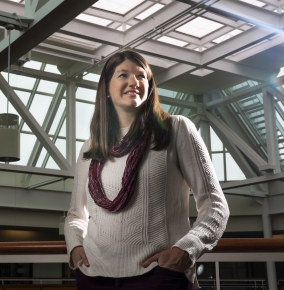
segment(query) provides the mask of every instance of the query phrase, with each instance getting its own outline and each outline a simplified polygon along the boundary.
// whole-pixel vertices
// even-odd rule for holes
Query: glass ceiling
[[[201,15],[205,12],[199,11],[200,14],[175,28],[175,35],[168,35],[164,33],[157,38],[157,40],[163,42],[199,51],[205,50],[224,41],[234,37],[246,30],[251,28],[253,25],[243,22],[239,22],[236,27],[231,27],[231,31],[227,33],[228,23],[227,18],[220,16],[217,19],[213,13],[206,13],[206,18]],[[122,31],[125,31],[141,21],[167,6],[172,1],[162,0],[157,3],[151,1],[137,0],[98,0],[86,13],[82,13],[76,17],[76,19]],[[264,9],[268,9],[279,13],[278,7],[272,5],[268,5],[261,1],[249,0],[238,0]],[[202,47],[193,44],[188,36],[195,37],[201,40],[206,37],[206,42],[202,42]],[[131,12],[132,17],[126,17],[127,21],[125,22],[117,22],[114,17],[115,14],[125,16]],[[103,11],[109,14],[108,15],[104,14],[107,18],[102,17],[98,11]],[[9,0],[16,2],[24,4],[24,0]],[[213,32],[215,37],[211,39],[210,36]],[[140,8],[142,3],[143,5],[143,9]]]
[[[61,152],[66,157],[66,97],[65,86],[60,83],[11,74],[10,81],[11,86],[19,97]],[[200,11],[200,13],[178,25],[173,30],[164,32],[157,36],[155,40],[201,52],[211,47],[236,36],[253,27],[251,24],[240,21],[236,22],[234,26],[229,23],[227,18]],[[99,0],[87,11],[77,16],[77,20],[124,31],[134,26],[148,17],[154,18],[155,13],[165,8],[171,1],[166,0],[156,1],[132,0]],[[230,106],[250,133],[252,137],[258,145],[260,154],[266,159],[266,135],[263,126],[263,107],[261,94],[235,103]],[[77,156],[83,143],[89,136],[88,128],[84,125],[89,123],[94,110],[94,104],[97,91],[84,88],[79,86],[76,91],[76,148]],[[38,157],[35,161],[30,159],[35,144],[38,140],[24,121],[20,119],[21,141],[21,160],[16,164],[58,169],[57,165],[43,147]],[[211,127],[211,143],[215,144],[212,148],[212,159],[215,167],[219,166],[218,175],[220,180],[244,179],[243,173],[239,171],[238,177],[230,175],[227,169],[233,166],[237,168],[232,157],[219,139]],[[55,74],[60,74],[56,65],[32,61],[26,63],[25,67],[48,72]],[[277,128],[280,140],[284,137],[283,127],[284,121],[283,116],[284,112],[282,103],[278,101],[274,104],[277,111]],[[163,96],[184,100],[193,101],[193,97],[186,94],[159,88],[159,93]],[[195,113],[190,109],[162,104],[163,109],[172,114],[179,114],[190,116]],[[258,7],[279,13],[277,7],[260,1],[248,0],[238,0]],[[251,80],[223,91],[224,95],[228,95],[243,89],[257,84]],[[49,127],[46,123],[51,113],[51,108],[56,95],[60,100],[53,122]],[[6,103],[6,98],[0,90],[0,113],[5,113]],[[284,167],[284,143],[279,141],[279,156]],[[82,79],[98,82],[99,75],[88,73]],[[201,69],[192,73],[202,77],[213,72],[208,69]],[[10,105],[10,113],[16,113],[15,109]],[[23,4],[24,0],[9,0]],[[250,111],[250,106],[259,108],[258,110]],[[7,79],[7,73],[2,72],[3,77]],[[172,65],[177,64],[173,61]]]

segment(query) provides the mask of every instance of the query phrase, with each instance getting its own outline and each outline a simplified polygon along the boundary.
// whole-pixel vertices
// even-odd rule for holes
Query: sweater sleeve
[[[71,258],[70,260],[70,255],[73,249],[78,246],[82,246],[85,235],[86,237],[89,217],[89,213],[87,209],[87,201],[85,188],[88,176],[88,166],[89,162],[83,159],[83,154],[88,148],[88,141],[86,141],[82,147],[77,161],[74,179],[73,189],[71,198],[70,207],[66,217],[64,231],[67,249],[68,256],[69,256],[70,265],[73,269],[73,263]]]
[[[198,215],[196,220],[189,232],[183,237],[175,243],[174,247],[178,247],[183,250],[187,251],[193,264],[194,264],[202,254],[213,249],[222,235],[225,229],[229,215],[229,211],[227,203],[217,178],[207,149],[203,141],[192,122],[187,118],[180,116],[178,118],[178,125],[176,138],[178,161],[183,176],[188,185],[191,189],[195,198]]]

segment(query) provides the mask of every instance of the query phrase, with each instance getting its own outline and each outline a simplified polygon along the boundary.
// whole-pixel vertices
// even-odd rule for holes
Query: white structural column
[[[210,125],[209,121],[204,118],[203,117],[200,121],[200,125],[201,135],[210,155],[210,156],[212,160],[211,151],[211,142],[210,129]],[[198,106],[197,111],[197,113],[204,113],[204,107],[200,108]],[[203,96],[203,101],[206,102],[209,100],[208,96]]]
[[[220,277],[219,266],[219,262],[217,261],[215,262],[215,266],[216,282],[216,290],[220,290]]]
[[[277,136],[276,125],[276,117],[274,101],[274,96],[271,94],[265,89],[263,89],[263,95],[264,115],[265,119],[266,137],[267,148],[268,158],[268,164],[273,167],[275,167],[275,172],[280,174],[281,170],[280,171],[279,153]]]
[[[272,236],[272,232],[270,215],[269,206],[269,198],[267,197],[262,199],[262,216],[263,228],[264,238],[271,238]],[[269,290],[276,290],[278,289],[277,282],[276,271],[275,266],[275,262],[269,261],[267,263],[266,261],[267,271],[268,286]]]
[[[74,81],[70,81],[67,85],[66,110],[66,157],[71,166],[74,167],[76,163],[76,86]]]

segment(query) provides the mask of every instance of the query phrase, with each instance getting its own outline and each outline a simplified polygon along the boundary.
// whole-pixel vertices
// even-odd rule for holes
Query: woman
[[[195,262],[203,253],[211,250],[224,231],[229,214],[228,207],[213,169],[207,150],[193,124],[184,116],[171,116],[161,110],[156,87],[150,67],[142,56],[132,51],[123,51],[112,56],[104,66],[98,86],[95,111],[90,125],[91,137],[83,146],[78,159],[70,208],[65,225],[65,233],[68,253],[70,257],[70,266],[75,269],[77,289],[172,289],[192,289],[195,278]],[[189,188],[193,190],[199,216],[191,229],[188,220]]]

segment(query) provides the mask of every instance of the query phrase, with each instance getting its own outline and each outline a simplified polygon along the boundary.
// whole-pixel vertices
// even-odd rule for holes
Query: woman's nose
[[[131,86],[135,86],[133,87],[139,86],[139,82],[135,75],[134,75],[130,77],[129,80],[129,85]]]

